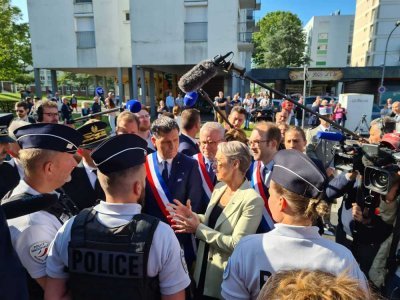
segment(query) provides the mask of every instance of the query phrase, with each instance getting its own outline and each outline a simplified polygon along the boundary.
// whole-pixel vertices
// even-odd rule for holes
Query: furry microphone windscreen
[[[181,90],[187,93],[193,91],[195,91],[200,88],[218,73],[218,68],[212,60],[204,60],[195,66],[180,78],[178,85]]]

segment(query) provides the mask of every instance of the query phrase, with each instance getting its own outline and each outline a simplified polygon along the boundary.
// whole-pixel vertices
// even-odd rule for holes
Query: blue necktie
[[[167,161],[164,161],[163,164],[164,167],[162,173],[163,180],[167,183],[168,181],[168,165]]]
[[[207,171],[207,172],[210,178],[212,183],[214,183],[215,179],[215,174],[213,170],[212,164],[213,163],[210,162],[206,163]]]
[[[262,177],[263,183],[266,185],[267,184],[266,179],[267,175],[269,171],[267,167],[265,165],[262,172]]]

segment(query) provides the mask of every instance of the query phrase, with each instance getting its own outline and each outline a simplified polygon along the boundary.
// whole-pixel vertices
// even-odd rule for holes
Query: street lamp
[[[398,20],[395,24],[395,26],[390,33],[387,39],[384,54],[384,58],[382,68],[382,72],[380,88],[379,87],[380,95],[381,101],[382,99],[382,95],[385,89],[384,86],[384,80],[386,63],[386,59],[388,44],[391,36],[396,29],[396,28],[400,26],[400,20]]]

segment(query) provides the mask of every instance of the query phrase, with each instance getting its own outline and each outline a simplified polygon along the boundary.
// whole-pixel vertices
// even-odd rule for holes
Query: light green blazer
[[[227,205],[222,212],[216,222],[215,229],[207,227],[208,222],[211,212],[221,197],[227,187],[224,183],[217,184],[211,196],[210,202],[204,215],[199,215],[201,223],[198,227],[195,234],[200,241],[198,249],[194,276],[197,285],[199,279],[203,258],[205,242],[210,245],[208,255],[204,291],[204,295],[221,298],[221,285],[223,278],[223,273],[228,260],[234,249],[242,237],[251,234],[255,233],[260,223],[262,216],[263,201],[259,194],[251,187],[249,182],[246,179],[240,187],[232,197]]]

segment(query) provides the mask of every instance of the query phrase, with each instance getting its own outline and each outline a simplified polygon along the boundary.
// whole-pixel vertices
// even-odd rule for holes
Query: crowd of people
[[[389,193],[385,195],[374,194],[362,185],[362,174],[354,170],[339,173],[334,167],[332,148],[339,142],[320,139],[318,133],[322,131],[337,132],[333,125],[322,119],[313,120],[315,126],[306,132],[298,126],[290,126],[290,119],[300,120],[297,107],[289,101],[282,101],[282,108],[270,122],[261,120],[251,126],[249,116],[254,108],[254,97],[247,93],[242,101],[237,93],[233,98],[231,110],[226,111],[227,102],[221,91],[215,104],[224,112],[228,122],[219,117],[214,121],[202,123],[200,111],[192,108],[186,108],[170,94],[158,109],[159,116],[151,122],[149,109],[144,105],[138,113],[125,112],[109,116],[111,131],[107,130],[108,124],[93,117],[77,128],[61,120],[63,112],[57,101],[43,100],[29,108],[28,101],[16,103],[16,117],[12,114],[0,114],[0,199],[0,272],[4,275],[0,281],[0,290],[5,299],[170,299],[376,299],[379,293],[393,299],[399,296],[400,274],[398,251],[400,247],[399,194],[400,176],[394,170]],[[384,143],[393,150],[400,149],[400,135],[386,131],[395,120],[386,116],[382,120],[371,123],[369,144]],[[339,106],[318,100],[312,108],[325,117],[342,124],[346,111]],[[339,213],[339,224],[335,228],[329,221],[329,206],[338,198],[344,196]],[[95,98],[94,104],[82,103],[82,114],[98,112],[99,98]],[[116,105],[113,95],[108,95],[104,103],[109,109]],[[267,96],[257,101],[258,105],[269,107]],[[44,197],[55,196],[57,201],[45,205]],[[321,235],[329,231],[335,235],[335,242]],[[242,130],[253,127],[249,136]],[[373,203],[366,204],[366,195]],[[365,214],[367,208],[374,213]]]

